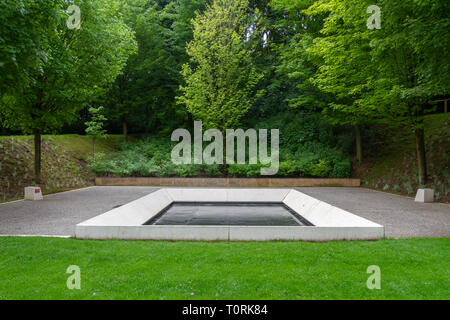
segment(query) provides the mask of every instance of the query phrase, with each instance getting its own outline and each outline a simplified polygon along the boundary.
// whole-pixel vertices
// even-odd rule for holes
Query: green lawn
[[[449,271],[450,239],[423,239],[315,243],[291,242],[209,242],[96,241],[66,239],[2,237],[0,241],[0,299],[398,299],[450,299],[450,276]],[[381,269],[381,290],[370,290],[365,286],[368,275],[365,271],[369,265],[378,265]],[[78,265],[81,269],[81,290],[69,290],[66,286],[67,277],[66,270],[69,265]]]

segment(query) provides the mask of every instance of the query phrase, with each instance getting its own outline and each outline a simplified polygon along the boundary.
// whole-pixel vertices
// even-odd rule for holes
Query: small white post
[[[432,189],[418,189],[417,192],[415,199],[416,202],[428,203],[434,201],[434,190]]]
[[[43,198],[42,191],[40,187],[25,187],[25,200],[43,200]]]

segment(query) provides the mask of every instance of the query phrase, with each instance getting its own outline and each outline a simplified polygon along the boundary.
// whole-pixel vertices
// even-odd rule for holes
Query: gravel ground
[[[110,210],[115,207],[137,199],[158,189],[154,187],[92,187],[83,189],[45,196],[44,201],[19,201],[0,205],[0,235],[50,235],[73,236],[76,224]],[[394,195],[362,188],[297,188],[297,190],[385,226],[386,238],[444,237],[450,237],[450,205],[437,203],[427,204],[416,203],[412,198]]]
[[[158,189],[150,187],[92,187],[88,188],[44,196],[44,200],[40,201],[20,201],[4,204],[0,204],[0,234],[35,235],[67,235],[74,236],[75,232],[75,225],[86,220],[110,210],[117,206],[122,205],[142,197]]]
[[[385,237],[390,238],[427,238],[450,237],[450,205],[441,203],[416,203],[413,198],[362,188],[340,188],[322,187],[320,188],[296,188],[297,190],[316,198],[382,225],[385,227]]]

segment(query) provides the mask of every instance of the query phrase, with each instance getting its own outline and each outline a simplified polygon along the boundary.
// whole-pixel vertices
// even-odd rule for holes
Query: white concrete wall
[[[384,227],[380,225],[292,189],[287,189],[191,188],[167,188],[159,190],[137,200],[76,225],[76,237],[84,239],[137,239],[160,240],[192,240],[257,241],[282,240],[326,241],[335,240],[370,240],[384,237]],[[315,225],[311,226],[195,226],[151,225],[142,225],[175,201],[198,202],[282,202]]]
[[[272,189],[262,188],[210,188],[166,188],[167,192],[175,202],[281,202],[291,189],[278,189],[270,188]]]
[[[120,227],[116,226],[96,226],[76,225],[76,238],[83,239],[114,239],[137,240],[189,240],[193,241],[197,240],[212,241],[219,241],[217,240],[228,241],[229,233],[228,227],[224,226],[163,226],[159,225],[143,226],[124,226]]]
[[[336,207],[295,190],[291,190],[283,201],[288,206],[316,226],[321,227],[382,227],[382,226],[373,222]]]
[[[117,239],[140,240],[180,240],[203,241],[271,241],[279,240],[302,241],[320,241],[343,240],[374,240],[384,237],[384,228],[358,227],[323,227],[285,226],[281,227],[273,226],[163,226],[159,225],[143,226],[82,226],[78,225],[76,228],[76,237],[82,239]]]
[[[173,202],[172,198],[167,193],[166,189],[161,189],[146,196],[100,215],[79,224],[78,226],[140,226],[149,220]]]

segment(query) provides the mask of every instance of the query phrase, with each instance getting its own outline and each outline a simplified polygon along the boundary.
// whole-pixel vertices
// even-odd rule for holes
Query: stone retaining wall
[[[149,177],[130,177],[126,178],[118,177],[97,177],[95,180],[97,186],[169,186],[178,187],[283,187],[308,187],[329,186],[352,187],[360,187],[360,179],[334,178],[246,178],[189,178],[169,177],[165,178]]]

